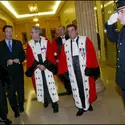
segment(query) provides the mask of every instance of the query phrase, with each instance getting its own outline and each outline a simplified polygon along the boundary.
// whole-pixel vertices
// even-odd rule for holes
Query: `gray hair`
[[[37,26],[34,26],[31,28],[35,29],[36,33],[42,34],[40,33],[42,33],[42,29],[41,28]]]

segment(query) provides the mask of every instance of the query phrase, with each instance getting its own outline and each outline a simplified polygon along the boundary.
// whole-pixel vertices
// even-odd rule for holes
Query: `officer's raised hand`
[[[109,19],[107,23],[109,25],[111,25],[117,22],[118,20],[118,13],[116,12],[112,14]]]

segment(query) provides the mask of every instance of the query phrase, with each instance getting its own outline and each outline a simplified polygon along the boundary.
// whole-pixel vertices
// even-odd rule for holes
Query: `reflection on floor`
[[[120,91],[118,87],[116,87],[115,80],[115,69],[106,66],[102,66],[101,71],[102,69],[102,79],[104,82],[106,90],[98,94],[98,98],[93,104],[94,111],[92,112],[87,112],[82,115],[84,116],[78,117],[75,116],[77,110],[75,107],[72,96],[60,96],[60,100],[59,102],[60,108],[60,112],[56,114],[53,114],[52,111],[51,104],[48,108],[44,108],[42,104],[43,103],[38,103],[35,98],[36,98],[35,95],[32,85],[31,81],[29,78],[25,78],[25,96],[26,100],[25,105],[25,112],[21,114],[20,118],[14,118],[14,115],[10,107],[9,108],[9,112],[8,116],[13,122],[13,124],[61,124],[78,124],[76,123],[83,124],[99,124],[103,123],[116,124],[114,123],[124,124],[125,122],[125,111],[121,96],[119,95]],[[65,90],[62,83],[57,79],[56,78],[57,83],[59,83],[57,87],[58,87],[58,92],[60,93],[65,91]]]

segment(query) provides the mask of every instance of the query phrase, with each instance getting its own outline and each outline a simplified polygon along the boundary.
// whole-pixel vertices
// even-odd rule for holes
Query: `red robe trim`
[[[55,60],[54,55],[52,45],[50,41],[48,39],[47,45],[46,58],[47,59],[54,64],[56,64],[56,58]],[[26,62],[27,69],[31,67],[35,59],[31,48],[29,45],[28,43],[26,51],[27,63]],[[32,77],[33,86],[36,92],[36,85],[34,75]]]
[[[91,68],[95,68],[99,66],[98,63],[95,50],[91,40],[87,37],[86,40],[86,67]],[[68,71],[67,64],[68,63],[64,63],[62,62],[67,62],[65,51],[64,46],[63,44],[60,57],[59,70],[58,74],[62,74]],[[97,96],[96,93],[96,89],[95,80],[91,77],[89,77],[89,87],[90,89],[89,94],[90,94],[89,98],[89,102],[91,103],[96,100]]]

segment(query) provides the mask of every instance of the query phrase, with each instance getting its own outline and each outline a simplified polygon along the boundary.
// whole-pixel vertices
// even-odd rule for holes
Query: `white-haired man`
[[[27,69],[28,69],[26,73],[27,75],[32,76],[33,85],[37,95],[37,100],[40,102],[44,103],[44,107],[47,107],[50,101],[52,104],[53,111],[54,113],[58,112],[58,104],[57,102],[59,99],[53,75],[52,71],[53,72],[56,74],[56,72],[52,70],[56,63],[56,61],[53,54],[52,55],[52,50],[50,41],[45,38],[46,37],[40,36],[40,35],[42,31],[41,30],[39,27],[33,26],[35,27],[32,27],[30,34],[32,38],[28,43],[26,54],[27,54]],[[29,73],[28,71],[29,69]]]

